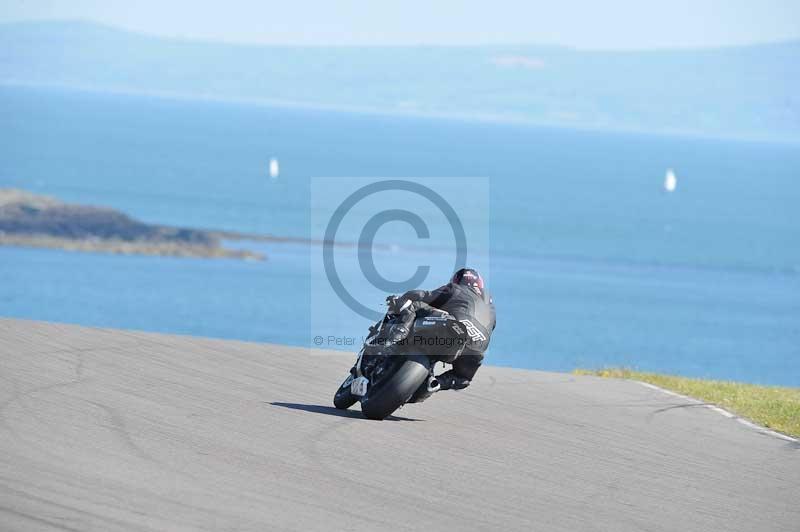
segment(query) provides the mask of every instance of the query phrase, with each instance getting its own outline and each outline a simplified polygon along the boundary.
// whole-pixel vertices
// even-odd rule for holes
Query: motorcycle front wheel
[[[333,400],[334,406],[338,409],[347,409],[358,401],[358,397],[351,394],[350,389],[350,385],[353,379],[353,375],[348,375],[348,376],[339,388],[336,393]]]

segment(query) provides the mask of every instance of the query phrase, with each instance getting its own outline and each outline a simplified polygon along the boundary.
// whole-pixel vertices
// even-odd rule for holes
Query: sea
[[[800,145],[626,132],[584,131],[515,124],[212,101],[24,87],[2,87],[0,97],[0,187],[20,188],[77,203],[108,206],[150,223],[264,234],[297,239],[289,242],[231,242],[265,252],[267,261],[128,256],[0,246],[0,316],[354,351],[371,321],[318,292],[330,280],[319,260],[318,226],[331,214],[319,211],[316,202],[354,184],[388,179],[440,184],[457,214],[484,228],[468,259],[482,267],[497,310],[497,325],[485,363],[553,371],[613,367],[766,384],[800,386]],[[418,286],[431,289],[447,281],[455,264],[440,236],[423,241],[395,220],[396,231],[377,231],[374,261],[384,277],[407,278],[421,263],[431,266]],[[384,294],[361,290],[363,269],[358,246],[339,246],[338,274],[364,304],[378,308]],[[358,243],[359,228],[343,225],[340,242]],[[427,200],[399,199],[403,210],[412,211]],[[665,190],[665,174],[671,170],[677,176],[674,191]],[[279,175],[270,177],[270,159],[279,161]]]

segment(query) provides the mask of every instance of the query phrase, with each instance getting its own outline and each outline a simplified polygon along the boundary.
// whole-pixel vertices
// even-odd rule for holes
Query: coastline
[[[319,102],[269,98],[226,97],[177,91],[157,90],[141,90],[110,86],[99,87],[77,84],[49,83],[34,83],[16,80],[0,80],[0,88],[28,90],[57,91],[90,94],[145,98],[181,102],[205,103],[225,105],[324,112],[407,119],[452,121],[460,123],[519,127],[558,131],[572,131],[580,134],[605,135],[633,135],[657,138],[684,139],[707,142],[755,143],[790,147],[800,145],[800,137],[772,135],[711,133],[689,129],[663,128],[650,129],[632,126],[577,124],[549,120],[539,120],[513,113],[440,112],[375,106],[334,104]]]
[[[72,239],[46,235],[24,235],[0,234],[0,246],[7,246],[55,249],[72,252],[105,253],[123,255],[139,255],[196,258],[223,258],[262,261],[266,259],[265,255],[247,250],[230,249],[220,246],[212,246],[171,242],[147,242],[127,241],[117,238],[102,239],[94,238]]]
[[[238,240],[269,241],[271,237],[166,226],[144,223],[116,210],[108,208],[66,203],[55,198],[17,189],[0,189],[0,246],[11,246],[56,249],[77,252],[90,252],[129,255],[140,255],[207,258],[224,258],[248,260],[266,260],[265,254],[243,249],[232,249],[224,247],[223,240]]]

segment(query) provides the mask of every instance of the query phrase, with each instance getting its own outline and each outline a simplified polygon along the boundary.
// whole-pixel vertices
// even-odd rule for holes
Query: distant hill
[[[571,127],[624,129],[787,140],[800,140],[800,41],[744,47],[636,52],[590,52],[557,47],[526,46],[436,47],[294,47],[237,45],[152,37],[84,22],[32,22],[0,25],[0,84],[25,84],[142,92],[397,112],[518,120]]]

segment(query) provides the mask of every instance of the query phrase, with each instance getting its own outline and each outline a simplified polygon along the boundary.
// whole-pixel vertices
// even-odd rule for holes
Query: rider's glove
[[[395,345],[405,340],[410,332],[408,328],[401,324],[395,324],[390,328],[388,336],[386,341],[386,345],[389,346]]]

